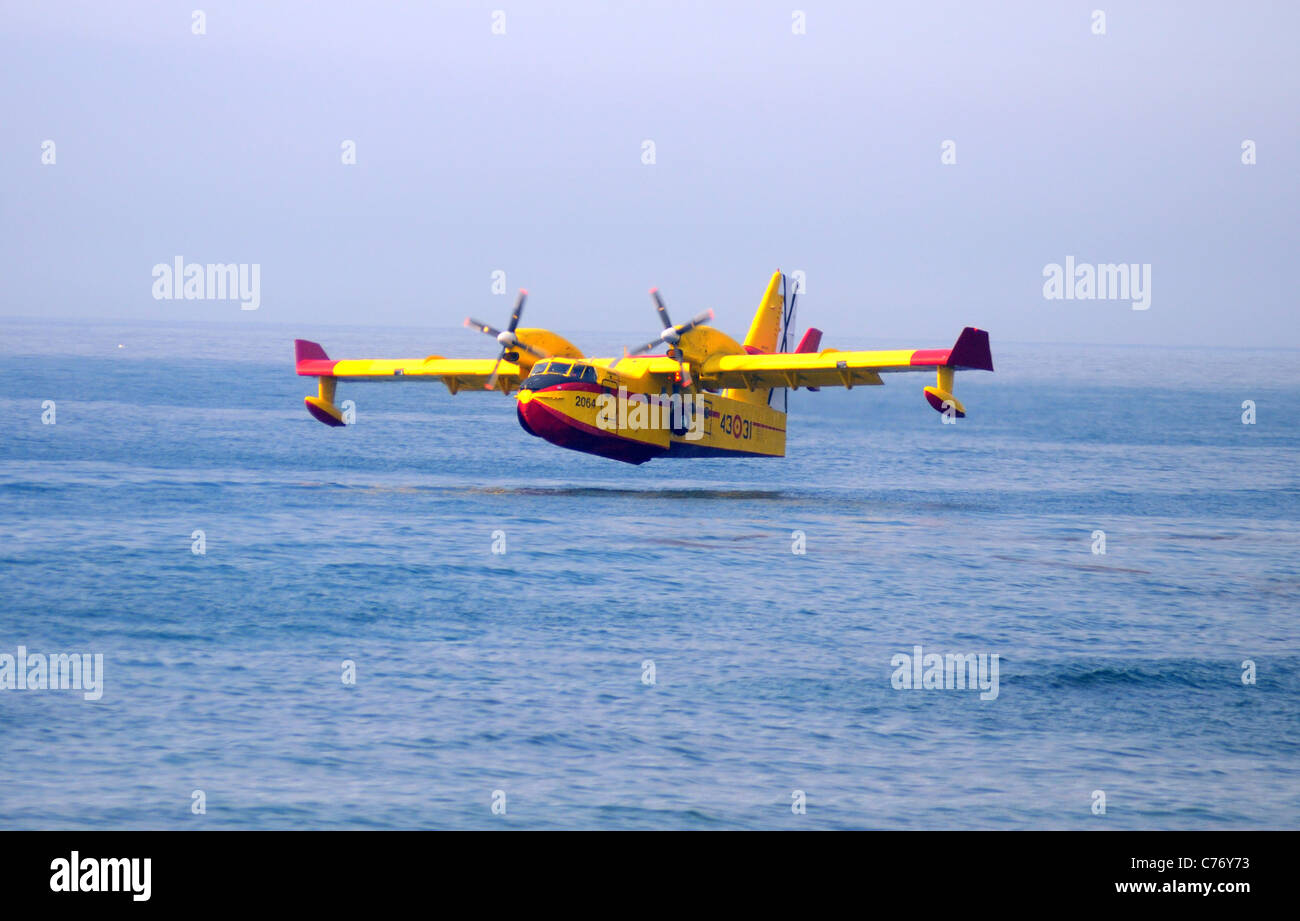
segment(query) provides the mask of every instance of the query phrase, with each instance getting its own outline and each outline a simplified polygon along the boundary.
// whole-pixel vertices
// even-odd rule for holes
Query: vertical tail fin
[[[771,277],[743,344],[750,353],[772,353],[777,351],[780,338],[785,301],[783,287],[783,275],[778,269]]]
[[[785,307],[784,276],[778,269],[770,279],[743,343],[746,352],[753,354],[770,354],[779,350]],[[743,402],[767,406],[770,401],[772,390],[758,390],[726,389],[724,395]]]

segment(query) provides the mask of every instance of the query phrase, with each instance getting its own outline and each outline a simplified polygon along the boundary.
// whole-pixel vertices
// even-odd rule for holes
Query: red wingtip
[[[298,339],[294,341],[295,347],[295,370],[298,375],[307,376],[330,376],[337,362],[330,359],[323,348],[318,343],[308,340]]]
[[[527,296],[528,292],[526,289],[521,288],[520,290],[520,294],[526,296]]]
[[[658,292],[658,290],[657,285],[656,287],[652,287],[649,292],[652,295]]]

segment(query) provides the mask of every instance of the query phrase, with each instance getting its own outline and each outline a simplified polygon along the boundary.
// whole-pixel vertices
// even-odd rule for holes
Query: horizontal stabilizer
[[[807,329],[795,350],[795,354],[814,354],[819,350],[823,334],[821,330],[813,327]],[[820,392],[820,387],[812,386],[807,388],[811,392]]]
[[[819,350],[823,332],[819,329],[810,327],[804,334],[795,350],[795,354],[808,354],[815,353]]]

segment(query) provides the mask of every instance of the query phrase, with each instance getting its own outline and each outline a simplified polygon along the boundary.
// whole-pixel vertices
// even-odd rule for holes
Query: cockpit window
[[[575,381],[594,383],[598,383],[598,375],[595,366],[581,362],[565,362],[549,359],[537,361],[532,367],[529,373],[530,378],[549,377],[547,378],[565,377]]]

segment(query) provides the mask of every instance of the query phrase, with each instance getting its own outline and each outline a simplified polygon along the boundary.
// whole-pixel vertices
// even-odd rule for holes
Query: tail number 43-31
[[[738,415],[729,413],[723,415],[720,422],[720,428],[723,433],[730,435],[734,438],[747,440],[751,438],[752,432],[751,421],[743,418]]]

